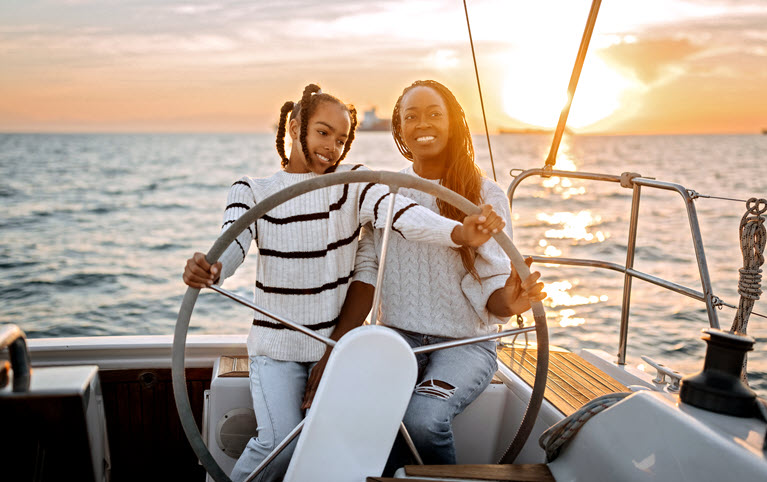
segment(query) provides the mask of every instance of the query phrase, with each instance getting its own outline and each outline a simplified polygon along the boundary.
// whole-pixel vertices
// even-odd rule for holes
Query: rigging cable
[[[550,171],[556,163],[557,152],[565,129],[567,119],[583,65],[599,10],[601,4],[601,0],[593,0],[576,59],[568,86],[567,101],[561,112],[552,142],[549,154],[545,162],[544,171]]]
[[[476,78],[483,118],[484,125],[487,141],[494,181],[497,181],[489,135],[483,99],[480,82],[472,35],[470,25],[467,7],[466,0],[463,0],[464,9],[471,48]]]

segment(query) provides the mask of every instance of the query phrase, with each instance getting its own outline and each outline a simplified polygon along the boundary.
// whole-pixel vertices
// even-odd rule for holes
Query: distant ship
[[[357,129],[360,131],[390,131],[391,127],[391,120],[379,118],[376,114],[376,109],[374,106],[373,108],[364,112],[364,116]]]

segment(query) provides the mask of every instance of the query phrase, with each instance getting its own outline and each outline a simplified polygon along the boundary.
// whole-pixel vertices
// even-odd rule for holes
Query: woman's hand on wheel
[[[490,239],[493,235],[502,230],[505,226],[504,220],[495,212],[490,204],[485,204],[480,206],[481,210],[480,214],[470,215],[465,217],[461,226],[457,226],[453,232],[452,238],[455,243],[463,246],[478,247]]]
[[[536,301],[541,301],[546,298],[547,294],[543,291],[544,285],[539,279],[541,275],[538,271],[533,272],[523,281],[521,280],[518,272],[511,266],[512,271],[503,288],[501,288],[492,293],[487,303],[487,307],[490,312],[497,316],[506,317],[523,313],[531,308],[531,302]],[[529,257],[524,260],[528,267],[532,266],[533,259]]]

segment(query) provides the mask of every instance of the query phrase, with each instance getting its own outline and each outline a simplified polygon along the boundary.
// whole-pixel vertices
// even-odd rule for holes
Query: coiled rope
[[[764,252],[767,241],[767,231],[764,224],[765,218],[764,214],[767,210],[767,199],[750,198],[746,203],[746,212],[741,219],[739,230],[741,249],[743,260],[743,267],[739,269],[740,276],[738,286],[738,291],[740,298],[737,311],[731,328],[731,332],[746,334],[747,325],[754,305],[762,293],[761,287],[762,271],[761,267],[765,261]],[[744,357],[742,377],[746,382],[747,370],[747,362]]]
[[[611,394],[600,396],[588,402],[575,412],[553,425],[541,434],[539,440],[539,444],[546,454],[546,462],[548,463],[556,459],[566,443],[575,436],[575,435],[586,422],[594,416],[630,395],[630,392],[617,392]]]

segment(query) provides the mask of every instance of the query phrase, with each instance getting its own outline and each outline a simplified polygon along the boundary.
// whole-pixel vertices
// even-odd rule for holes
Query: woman
[[[545,298],[537,271],[523,282],[511,270],[508,258],[496,242],[486,243],[478,248],[465,247],[453,248],[413,243],[399,236],[390,236],[378,322],[398,331],[412,347],[492,333],[511,316],[530,309],[530,301]],[[463,110],[449,89],[436,81],[417,81],[403,91],[395,106],[392,119],[392,132],[399,151],[414,164],[402,171],[448,187],[476,204],[487,203],[503,218],[511,236],[509,206],[504,192],[498,185],[485,177],[475,163],[473,145]],[[497,367],[494,341],[486,341],[418,355],[419,377],[404,419],[405,424],[424,462],[430,464],[455,464],[455,450],[451,420],[468,406],[489,384]],[[361,323],[372,302],[373,285],[376,281],[374,268],[381,253],[382,229],[376,229],[372,236],[362,237],[357,257],[355,280],[351,287],[333,338],[340,338],[341,332]],[[401,194],[445,217],[460,221],[467,216],[456,208],[420,191],[401,188]],[[388,473],[407,462],[407,453],[396,443],[387,468]],[[305,403],[310,399],[328,356],[328,351],[310,376]]]

